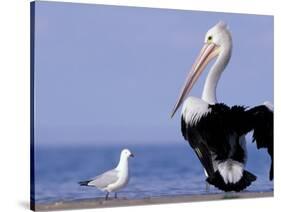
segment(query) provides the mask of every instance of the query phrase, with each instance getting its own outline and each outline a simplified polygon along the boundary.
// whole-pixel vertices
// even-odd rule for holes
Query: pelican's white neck
[[[218,82],[220,78],[221,74],[225,68],[228,63],[231,56],[231,45],[222,50],[214,64],[209,72],[205,82],[203,91],[202,95],[202,99],[207,102],[211,104],[213,104],[217,102],[216,94],[216,90]]]

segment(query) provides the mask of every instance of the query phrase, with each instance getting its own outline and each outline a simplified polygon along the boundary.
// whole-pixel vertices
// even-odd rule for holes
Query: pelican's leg
[[[109,194],[109,192],[107,192],[105,198],[105,200],[108,200]]]
[[[210,184],[207,182],[205,182],[205,191],[208,192],[210,191]]]
[[[210,188],[210,184],[206,181],[205,182],[205,192],[209,192]],[[204,172],[207,179],[208,177],[208,175],[206,170],[204,168]]]
[[[115,199],[117,199],[117,192],[115,192]]]

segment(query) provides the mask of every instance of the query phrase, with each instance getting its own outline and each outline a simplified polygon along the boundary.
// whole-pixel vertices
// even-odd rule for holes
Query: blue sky
[[[220,20],[227,22],[231,31],[233,39],[233,50],[232,57],[219,83],[217,93],[218,100],[229,105],[239,104],[252,106],[268,100],[273,102],[273,16],[265,16],[200,12],[177,10],[157,9],[48,2],[36,2],[35,45],[35,143],[46,144],[75,144],[90,143],[94,144],[133,143],[169,143],[183,140],[180,131],[180,116],[179,112],[170,120],[170,115],[187,72],[190,68],[203,44],[206,31]],[[190,94],[199,97],[202,91],[207,69]]]

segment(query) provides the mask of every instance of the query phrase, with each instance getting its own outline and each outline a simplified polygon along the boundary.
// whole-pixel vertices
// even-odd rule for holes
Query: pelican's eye
[[[207,40],[208,42],[208,43],[212,41],[213,37],[212,39],[212,36],[208,36]]]

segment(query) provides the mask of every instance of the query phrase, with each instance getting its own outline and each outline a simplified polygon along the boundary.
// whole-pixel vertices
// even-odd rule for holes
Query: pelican
[[[256,180],[256,176],[245,169],[247,158],[247,153],[245,136],[248,132],[253,131],[253,142],[255,141],[258,149],[262,148],[266,148],[271,158],[271,165],[269,173],[269,179],[273,181],[273,106],[268,102],[251,108],[242,106],[234,106],[230,107],[225,104],[217,102],[216,92],[217,84],[231,57],[232,47],[232,37],[227,25],[221,21],[207,31],[205,38],[204,45],[189,73],[175,105],[172,111],[171,118],[175,114],[179,107],[183,104],[181,115],[181,131],[185,140],[187,140],[199,159],[206,173],[206,182],[224,191],[242,191]],[[207,76],[204,86],[201,98],[193,97],[187,97],[195,83],[209,62],[216,58],[216,59]]]

